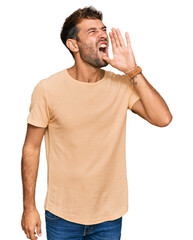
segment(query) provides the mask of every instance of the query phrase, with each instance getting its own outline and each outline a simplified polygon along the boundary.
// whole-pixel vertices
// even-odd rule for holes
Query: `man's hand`
[[[27,236],[28,239],[34,240],[39,239],[34,235],[37,233],[37,234],[40,238],[41,234],[41,223],[40,216],[36,208],[28,210],[24,210],[23,213],[21,222],[22,228]],[[36,226],[37,227],[37,231],[36,233],[35,230]]]
[[[113,67],[125,73],[127,73],[137,66],[135,60],[134,55],[132,50],[129,35],[127,31],[125,34],[127,45],[128,46],[126,46],[123,38],[119,29],[112,28],[112,32],[109,32],[110,39],[111,39],[113,54],[113,59],[108,58],[110,57],[104,56],[103,59]]]

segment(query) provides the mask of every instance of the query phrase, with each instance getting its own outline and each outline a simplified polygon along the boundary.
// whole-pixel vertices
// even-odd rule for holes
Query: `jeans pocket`
[[[45,210],[45,215],[46,219],[53,221],[57,221],[57,220],[61,219],[61,218],[55,215],[47,210]]]

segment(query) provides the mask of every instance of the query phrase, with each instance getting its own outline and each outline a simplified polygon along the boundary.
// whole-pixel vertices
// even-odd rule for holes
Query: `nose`
[[[108,40],[108,36],[105,30],[101,29],[101,31],[100,29],[98,35],[99,39],[103,39]]]

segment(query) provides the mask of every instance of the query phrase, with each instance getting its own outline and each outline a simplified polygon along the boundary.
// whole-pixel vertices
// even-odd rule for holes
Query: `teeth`
[[[100,47],[104,48],[108,46],[106,44],[102,44],[101,43]]]

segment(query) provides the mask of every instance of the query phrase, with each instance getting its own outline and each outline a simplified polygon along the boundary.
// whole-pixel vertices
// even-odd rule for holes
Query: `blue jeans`
[[[84,225],[68,221],[57,216],[46,210],[45,211],[45,219],[46,225],[47,239],[50,240],[120,240],[121,238],[122,217],[121,217],[117,219],[104,222],[92,225]]]

